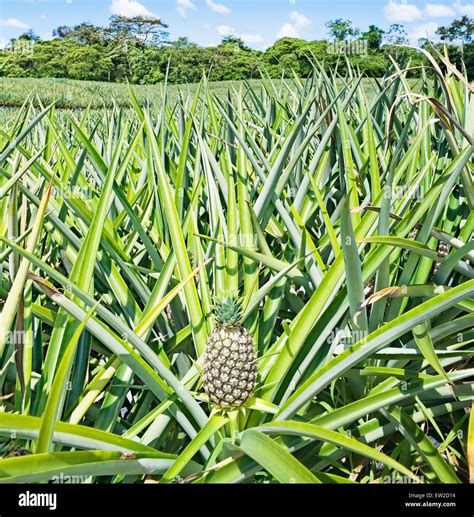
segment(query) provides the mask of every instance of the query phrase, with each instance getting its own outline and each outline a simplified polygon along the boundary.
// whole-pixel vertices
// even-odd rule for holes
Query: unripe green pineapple
[[[204,370],[203,379],[203,387],[211,402],[215,407],[229,411],[242,406],[251,396],[255,388],[257,376],[256,354],[253,342],[249,333],[241,324],[241,302],[235,297],[228,297],[217,301],[214,308],[217,325],[208,340],[203,363]]]

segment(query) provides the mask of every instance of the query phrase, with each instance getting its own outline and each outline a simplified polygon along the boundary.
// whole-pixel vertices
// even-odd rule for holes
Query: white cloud
[[[183,17],[187,17],[187,11],[190,10],[196,10],[196,5],[190,0],[177,0],[178,4],[178,6],[176,9],[179,14]]]
[[[437,38],[436,31],[439,26],[436,22],[429,22],[425,23],[418,24],[412,27],[408,34],[409,39],[412,44],[416,44],[419,39],[426,38],[432,40]]]
[[[226,6],[223,4],[217,3],[212,0],[206,0],[206,4],[210,7],[211,10],[217,13],[222,15],[226,15],[230,13],[230,9]]]
[[[237,32],[236,29],[227,25],[219,25],[217,28],[217,32],[222,36],[232,35],[236,35]]]
[[[159,17],[147,9],[144,5],[139,2],[132,0],[113,0],[109,8],[111,13],[115,15],[130,17],[134,17],[139,16],[159,18]]]
[[[456,1],[453,3],[453,7],[458,14],[462,15],[466,15],[470,17],[474,17],[474,4],[464,4],[460,1]]]
[[[293,38],[299,38],[300,36],[299,32],[293,24],[289,23],[285,23],[280,29],[278,33],[278,38],[282,38],[286,37]]]
[[[189,0],[177,0],[177,2],[178,4],[186,9],[196,9],[196,6]]]
[[[463,3],[462,0],[456,0],[451,4],[427,2],[422,10],[413,3],[409,3],[409,0],[389,0],[384,9],[385,18],[389,21],[395,23],[411,23],[419,21],[437,18],[444,18],[453,17],[460,15],[474,16],[474,3]]]
[[[294,10],[290,15],[290,19],[295,27],[295,28],[300,29],[310,26],[313,23],[310,19]]]
[[[426,3],[424,10],[424,14],[429,18],[450,17],[455,15],[454,9],[447,5],[443,4],[436,4]]]
[[[250,34],[244,33],[240,35],[241,39],[247,43],[252,44],[264,43],[264,39],[262,35],[258,34]]]
[[[226,25],[220,25],[216,28],[218,33],[222,36],[229,36],[229,35],[241,38],[245,42],[250,44],[254,44],[263,43],[264,39],[262,35],[258,34],[244,33],[240,33],[233,27]]]
[[[291,12],[289,17],[290,21],[282,25],[277,35],[278,38],[282,38],[286,37],[293,38],[300,38],[300,30],[308,27],[313,23],[310,19],[296,11]]]
[[[49,20],[48,19],[47,15],[43,13],[43,14],[40,15],[40,19],[43,21]]]
[[[28,29],[29,25],[19,20],[13,18],[9,18],[9,19],[0,20],[0,24],[1,26],[14,28],[21,29]]]
[[[405,22],[413,22],[419,20],[422,16],[422,12],[416,5],[407,3],[407,0],[403,0],[399,3],[398,1],[394,0],[389,0],[388,4],[385,5],[384,9],[384,13],[385,17],[388,21],[396,23]]]

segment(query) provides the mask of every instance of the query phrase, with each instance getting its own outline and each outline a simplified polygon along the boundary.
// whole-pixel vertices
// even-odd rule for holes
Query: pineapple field
[[[234,82],[216,92],[205,79],[192,90],[170,93],[165,83],[158,99],[139,98],[129,86],[129,106],[68,111],[29,97],[20,108],[2,114],[0,145],[0,483],[53,483],[65,478],[84,483],[222,483],[474,483],[474,418],[471,411],[474,395],[474,266],[474,87],[445,55],[421,49],[430,64],[420,81],[409,78],[409,69],[394,61],[384,78],[368,80],[357,69],[328,73],[315,61],[312,78]]]

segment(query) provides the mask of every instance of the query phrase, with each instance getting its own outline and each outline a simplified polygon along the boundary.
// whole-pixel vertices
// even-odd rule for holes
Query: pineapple
[[[256,354],[253,342],[249,333],[241,324],[241,302],[235,297],[227,297],[216,301],[214,308],[214,313],[218,324],[209,337],[203,361],[204,372],[203,377],[203,387],[213,405],[217,408],[227,411],[236,409],[243,405],[251,396],[256,386],[257,371],[256,360]]]

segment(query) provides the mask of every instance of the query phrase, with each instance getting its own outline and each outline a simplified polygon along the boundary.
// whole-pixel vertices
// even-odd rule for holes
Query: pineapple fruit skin
[[[255,390],[257,378],[256,352],[250,333],[240,324],[232,326],[224,326],[220,325],[215,328],[209,337],[203,361],[203,387],[211,402],[215,407],[228,411],[239,408],[249,399]]]

